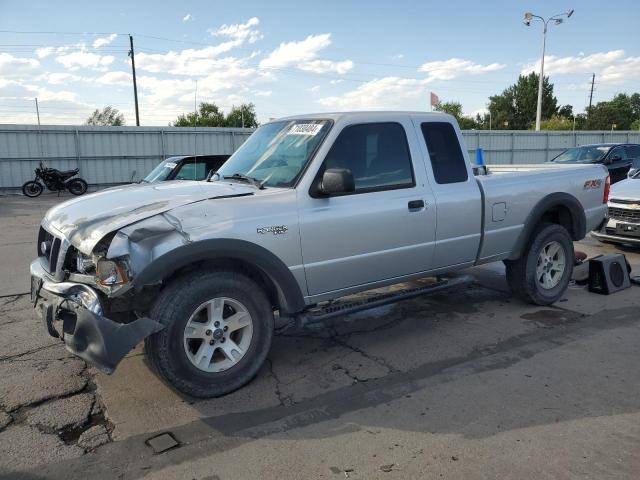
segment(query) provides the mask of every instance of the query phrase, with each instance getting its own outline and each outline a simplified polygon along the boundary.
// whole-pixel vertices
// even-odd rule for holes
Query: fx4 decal
[[[600,179],[594,179],[590,180],[586,180],[584,184],[583,189],[598,189],[602,184],[602,180]]]

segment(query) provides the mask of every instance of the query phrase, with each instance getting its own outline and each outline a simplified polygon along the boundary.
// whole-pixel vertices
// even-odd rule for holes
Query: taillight
[[[611,181],[610,183],[610,177],[609,174],[606,178],[605,183],[603,197],[603,203],[607,205],[609,198]]]

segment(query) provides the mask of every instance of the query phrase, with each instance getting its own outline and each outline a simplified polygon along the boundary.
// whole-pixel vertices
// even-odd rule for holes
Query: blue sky
[[[591,74],[596,73],[595,102],[608,99],[616,93],[640,91],[640,5],[635,1],[606,2],[586,0],[538,1],[376,1],[270,2],[246,0],[242,2],[206,1],[16,2],[0,1],[0,123],[35,123],[34,96],[39,98],[43,124],[81,124],[93,109],[109,104],[123,111],[129,125],[134,124],[127,32],[134,36],[142,125],[165,125],[193,107],[196,80],[199,101],[214,101],[226,109],[243,102],[254,102],[261,120],[295,113],[355,109],[401,109],[428,110],[428,93],[433,90],[441,99],[461,101],[465,113],[472,114],[485,108],[489,97],[513,83],[520,73],[538,68],[542,36],[542,24],[522,25],[525,10],[547,17],[574,7],[576,13],[561,26],[549,26],[545,72],[550,75],[561,104],[571,103],[577,113],[587,105]]]

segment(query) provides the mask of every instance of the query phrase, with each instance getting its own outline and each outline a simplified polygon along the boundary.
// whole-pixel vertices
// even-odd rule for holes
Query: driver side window
[[[354,178],[355,184],[355,193],[361,193],[373,191],[412,187],[415,183],[410,154],[404,129],[399,123],[369,123],[349,126],[344,128],[332,146],[325,159],[320,175],[327,169],[334,168],[344,168],[350,170]]]

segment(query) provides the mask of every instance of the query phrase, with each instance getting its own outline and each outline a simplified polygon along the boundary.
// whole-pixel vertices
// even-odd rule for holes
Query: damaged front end
[[[53,282],[49,280],[39,260],[34,260],[31,265],[31,298],[34,306],[39,312],[49,334],[62,339],[68,351],[82,358],[106,373],[112,373],[123,357],[137,344],[148,336],[161,330],[164,326],[148,318],[140,318],[129,323],[120,323],[103,316],[104,311],[97,292],[87,285],[71,282]]]
[[[39,313],[49,334],[63,340],[68,350],[106,373],[112,373],[123,357],[137,344],[148,336],[161,330],[163,326],[157,322],[144,316],[151,301],[143,292],[133,290],[134,278],[158,256],[171,249],[189,242],[188,236],[184,233],[178,220],[166,212],[137,222],[105,236],[89,254],[80,251],[55,229],[43,222],[40,235],[44,238],[39,247],[39,257],[31,263],[31,296],[34,307]]]

